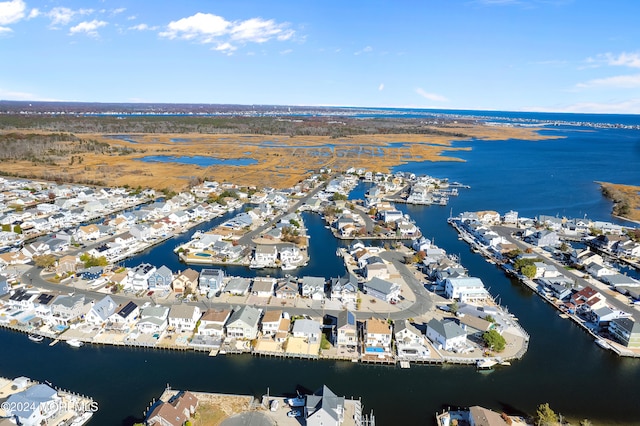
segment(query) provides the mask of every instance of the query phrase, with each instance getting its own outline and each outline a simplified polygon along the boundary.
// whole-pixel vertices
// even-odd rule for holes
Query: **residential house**
[[[208,309],[202,316],[200,320],[200,325],[198,328],[198,334],[220,339],[224,337],[224,327],[231,314],[231,310],[227,309],[221,310]]]
[[[75,237],[78,241],[82,241],[97,240],[101,236],[99,228],[96,224],[88,224],[90,225],[80,226],[75,233]]]
[[[427,324],[427,336],[439,349],[443,349],[447,351],[458,351],[466,346],[467,335],[464,329],[457,324],[452,320],[441,320],[431,319]]]
[[[355,304],[357,299],[358,287],[358,281],[356,276],[352,273],[351,273],[346,277],[331,278],[330,285],[331,290],[330,295],[330,300],[337,300],[345,304]]]
[[[611,321],[609,325],[609,333],[619,342],[623,345],[630,348],[640,348],[640,325],[631,318],[618,318]]]
[[[485,288],[481,279],[473,277],[459,277],[457,278],[447,278],[444,283],[445,285],[445,296],[450,299],[459,301],[465,303],[475,301],[485,300],[491,297]]]
[[[10,286],[5,275],[0,275],[0,296],[2,296],[9,293],[10,287]]]
[[[385,355],[391,354],[392,330],[391,325],[385,320],[374,318],[372,318],[365,321],[364,336],[365,342],[365,353],[371,353],[375,355],[387,354]]]
[[[137,324],[138,331],[142,333],[161,333],[168,327],[168,322],[169,308],[164,306],[156,305],[158,306],[149,306],[141,310],[140,319]]]
[[[383,260],[378,256],[371,256],[366,259],[366,264],[364,267],[364,275],[367,280],[370,280],[376,277],[383,279],[387,279],[389,276],[389,272],[387,267]]]
[[[129,280],[134,291],[147,290],[148,288],[148,281],[151,276],[155,273],[156,267],[150,264],[146,263],[142,263],[133,268],[129,270]]]
[[[238,296],[243,296],[248,294],[251,283],[250,279],[242,277],[234,277],[224,286],[224,292],[227,293]]]
[[[171,289],[171,284],[173,280],[173,272],[166,266],[164,265],[157,269],[149,276],[148,281],[148,288],[151,290],[156,290],[158,291],[167,290],[167,291]]]
[[[394,302],[399,300],[400,292],[400,285],[398,284],[375,277],[371,281],[363,283],[363,289],[365,293],[385,302]]]
[[[97,325],[101,325],[106,324],[110,316],[116,312],[117,305],[109,295],[108,295],[93,305],[85,316],[85,321],[90,324]]]
[[[206,268],[201,271],[199,279],[199,290],[201,295],[207,295],[207,297],[213,297],[217,292],[221,291],[223,286],[224,272],[222,269],[210,269]]]
[[[124,329],[132,326],[138,318],[140,314],[140,311],[138,305],[132,301],[127,302],[129,303],[124,303],[118,306],[115,312],[111,315],[110,319],[111,323],[115,325],[115,328]]]
[[[166,402],[159,401],[152,410],[150,410],[146,417],[146,424],[152,426],[182,426],[187,423],[189,419],[195,412],[198,405],[198,399],[194,394],[188,391],[182,391]]]
[[[276,298],[291,299],[296,298],[299,294],[299,285],[297,277],[285,277],[287,278],[278,279],[276,284],[275,293]]]
[[[279,254],[281,265],[298,265],[303,262],[303,257],[301,251],[296,245],[292,244],[287,244],[279,246]]]
[[[185,304],[173,305],[170,310],[168,318],[169,326],[174,328],[179,331],[193,331],[201,315],[200,309],[199,307]]]
[[[258,327],[262,311],[259,309],[248,305],[244,305],[241,307],[237,307],[233,312],[226,325],[226,333],[227,337],[239,339],[252,340],[256,338],[258,333]]]
[[[274,336],[280,328],[283,318],[283,314],[282,310],[270,310],[265,312],[261,322],[262,324],[262,331],[263,335]]]
[[[252,266],[257,268],[275,266],[278,254],[278,250],[276,245],[269,245],[261,244],[256,246],[251,263]]]
[[[396,343],[397,356],[402,359],[424,359],[430,357],[430,350],[427,345],[425,337],[420,330],[419,330],[407,320],[402,321],[397,321],[394,325],[394,336]]]
[[[318,321],[307,319],[297,319],[293,324],[292,333],[294,337],[307,339],[308,343],[313,344],[320,343],[320,340],[322,332],[322,324]]]
[[[262,277],[257,277],[253,278],[252,291],[253,294],[259,297],[269,297],[273,295],[274,287],[276,282],[276,278]]]
[[[478,406],[473,406],[469,408],[469,426],[507,426],[511,425],[513,421],[507,416],[508,422],[503,417],[503,415],[491,410]]]
[[[194,293],[197,287],[199,279],[199,273],[191,268],[188,268],[178,274],[172,283],[173,291],[177,294],[190,293]]]
[[[339,426],[344,420],[345,407],[344,406],[344,397],[337,397],[325,384],[321,389],[317,390],[313,395],[307,395],[304,410],[304,415],[307,426]]]
[[[302,283],[301,288],[303,297],[308,297],[314,300],[323,300],[325,296],[325,279],[321,277],[306,276],[302,278]]]
[[[44,424],[48,424],[48,420],[54,418],[59,412],[62,406],[62,401],[56,390],[45,384],[37,384],[29,387],[22,391],[13,394],[9,396],[3,406],[6,415],[16,419],[21,426],[39,426]]]
[[[60,295],[51,303],[52,318],[56,323],[65,325],[81,317],[85,312],[85,297],[82,295]]]
[[[75,273],[78,263],[77,256],[65,255],[58,260],[57,269],[57,273],[61,275],[68,273]]]
[[[337,347],[347,347],[355,349],[358,343],[358,338],[357,321],[354,313],[348,310],[344,310],[339,312],[336,318],[337,320],[334,338],[334,342]]]

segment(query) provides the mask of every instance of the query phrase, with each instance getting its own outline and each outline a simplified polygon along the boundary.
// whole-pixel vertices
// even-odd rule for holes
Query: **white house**
[[[457,324],[453,321],[439,321],[435,319],[431,319],[427,325],[427,337],[438,347],[447,351],[451,351],[463,348],[466,344],[467,336],[465,331]]]
[[[159,306],[150,306],[143,309],[140,314],[140,319],[137,324],[138,331],[142,333],[161,333],[168,327],[168,319],[169,309],[168,307],[157,305]]]
[[[457,300],[464,303],[474,301],[484,300],[490,297],[489,293],[487,292],[481,279],[473,277],[460,277],[456,278],[447,278],[445,281],[445,294],[448,299]]]
[[[39,426],[43,424],[48,424],[48,420],[56,416],[62,407],[61,400],[56,390],[45,384],[38,384],[29,387],[22,391],[10,395],[3,406],[7,415],[16,418],[21,426]]]
[[[200,308],[197,306],[193,306],[185,304],[175,305],[171,307],[168,318],[169,326],[181,331],[194,331],[197,322],[201,315]]]

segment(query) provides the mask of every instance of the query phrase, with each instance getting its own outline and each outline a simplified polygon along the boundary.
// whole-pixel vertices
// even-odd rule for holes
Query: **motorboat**
[[[277,400],[272,400],[270,404],[270,411],[274,412],[278,410],[279,406],[279,401]]]
[[[293,398],[288,398],[286,401],[289,406],[294,407],[302,407],[306,404],[306,400],[304,396],[298,395],[297,397]]]
[[[302,410],[292,410],[288,412],[287,415],[289,417],[295,418],[296,417],[301,417],[302,415]]]
[[[477,361],[476,366],[478,370],[489,370],[493,368],[497,363],[497,362],[491,359],[487,359],[485,358],[486,359],[481,359]]]
[[[33,334],[29,334],[28,336],[29,340],[30,340],[37,343],[41,342],[44,340],[44,336]]]
[[[85,343],[77,339],[71,339],[66,341],[66,343],[70,346],[78,348],[83,346],[84,344]]]

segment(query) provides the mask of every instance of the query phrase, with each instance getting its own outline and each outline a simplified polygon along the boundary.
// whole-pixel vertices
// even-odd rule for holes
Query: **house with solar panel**
[[[116,309],[115,313],[110,316],[110,320],[113,328],[124,330],[131,328],[135,323],[139,317],[140,313],[138,305],[132,301],[127,302],[129,303],[122,304]]]

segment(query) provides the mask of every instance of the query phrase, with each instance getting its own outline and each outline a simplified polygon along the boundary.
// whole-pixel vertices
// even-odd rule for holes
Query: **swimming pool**
[[[59,324],[53,327],[54,331],[59,332],[65,331],[67,328],[67,326]]]
[[[365,352],[370,353],[384,353],[385,351],[383,348],[379,347],[367,347],[365,350]]]
[[[204,257],[211,257],[212,255],[208,253],[204,253],[198,252],[200,253],[195,253],[195,256]]]

